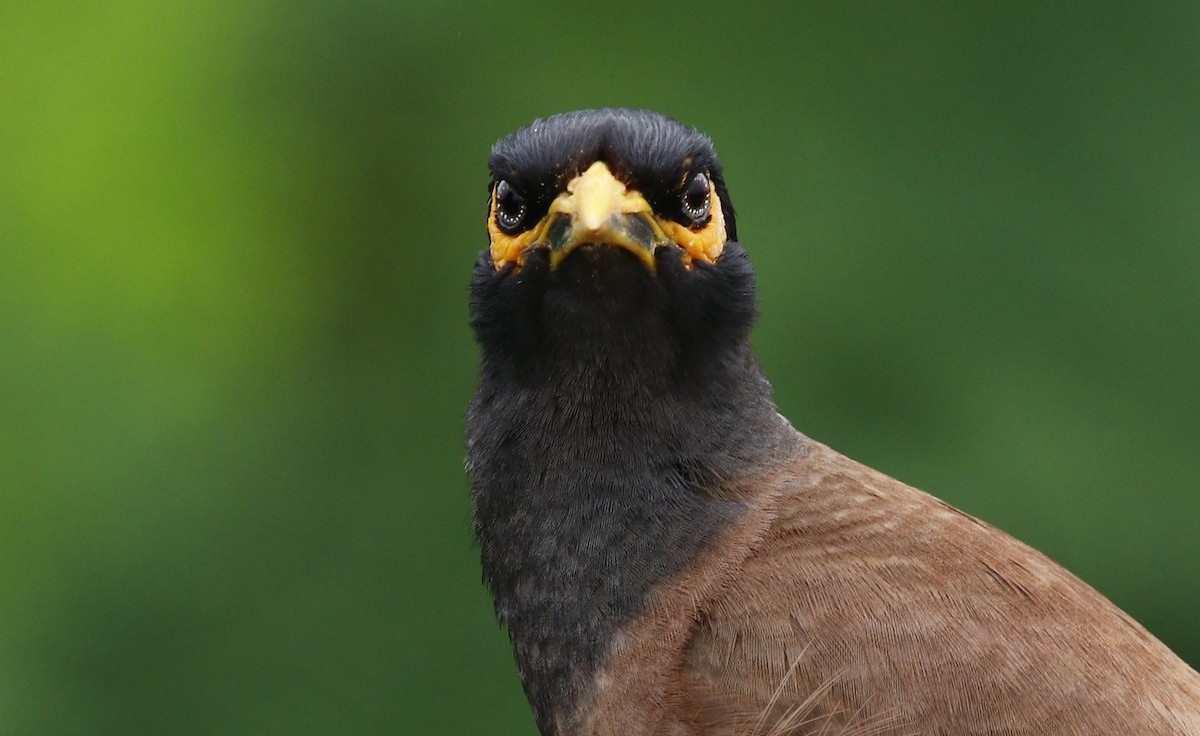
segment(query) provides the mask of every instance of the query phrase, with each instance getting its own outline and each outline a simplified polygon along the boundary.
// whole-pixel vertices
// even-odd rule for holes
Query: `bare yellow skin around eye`
[[[699,230],[693,230],[673,220],[654,215],[654,220],[668,237],[685,252],[685,260],[688,265],[697,260],[712,264],[720,255],[728,238],[720,200],[714,189],[710,193],[710,219],[706,226]],[[546,217],[531,229],[511,235],[502,231],[496,221],[496,201],[493,193],[487,225],[490,239],[490,253],[497,271],[510,263],[521,264],[523,251],[539,241],[549,224],[552,215]]]
[[[493,193],[487,226],[490,240],[490,251],[495,267],[499,270],[510,262],[520,262],[519,256],[529,245],[537,240],[544,226],[545,220],[532,229],[512,235],[503,232],[499,227],[496,221],[496,201]]]
[[[713,189],[710,193],[710,220],[703,229],[693,230],[675,221],[656,217],[660,225],[670,238],[686,252],[689,259],[712,263],[720,256],[727,241],[727,233],[720,200]]]

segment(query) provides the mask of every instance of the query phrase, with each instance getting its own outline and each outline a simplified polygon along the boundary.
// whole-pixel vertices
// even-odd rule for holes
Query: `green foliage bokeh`
[[[1200,662],[1200,452],[1200,81],[1200,7],[1192,3],[776,3],[600,4],[245,2],[40,4],[19,0],[0,9],[0,732],[50,734],[533,734],[505,638],[493,621],[472,544],[460,432],[477,360],[466,322],[466,283],[484,234],[485,158],[492,141],[536,117],[568,109],[615,105],[657,108],[705,130],[716,140],[739,213],[740,232],[759,269],[762,317],[755,341],[784,413],[804,432],[983,517],[1049,553],[1119,603],[1193,664]]]

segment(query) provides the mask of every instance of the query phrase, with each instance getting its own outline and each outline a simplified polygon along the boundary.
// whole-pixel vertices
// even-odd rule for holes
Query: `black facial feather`
[[[589,679],[603,663],[614,634],[639,615],[652,588],[679,573],[743,510],[728,486],[792,439],[770,400],[770,390],[751,354],[748,338],[755,314],[754,273],[742,247],[733,239],[732,212],[711,144],[702,134],[657,114],[629,109],[568,113],[536,122],[496,144],[490,161],[493,177],[507,180],[544,208],[569,178],[599,159],[657,206],[653,197],[679,191],[689,170],[705,170],[720,192],[730,239],[716,262],[684,265],[680,249],[658,248],[653,271],[624,248],[584,245],[551,270],[546,253],[534,250],[521,267],[495,268],[486,250],[479,256],[471,286],[471,323],[481,350],[481,379],[467,416],[467,453],[484,576],[493,594],[498,618],[508,627],[524,686],[543,734],[553,734],[587,703]]]
[[[737,240],[734,212],[711,141],[706,135],[672,119],[650,111],[626,109],[602,109],[564,113],[535,121],[495,144],[488,160],[494,183],[503,179],[519,189],[530,203],[528,222],[534,223],[544,215],[557,194],[564,190],[567,183],[596,161],[603,161],[620,180],[641,192],[656,212],[687,224],[691,221],[682,214],[680,196],[693,173],[704,172],[708,174],[721,200],[727,232],[731,240]]]

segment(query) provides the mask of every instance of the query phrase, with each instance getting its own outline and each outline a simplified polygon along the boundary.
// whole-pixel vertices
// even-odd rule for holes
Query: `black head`
[[[473,323],[484,350],[485,368],[494,357],[528,375],[528,361],[554,353],[556,346],[579,354],[552,356],[564,360],[588,360],[587,354],[615,347],[625,351],[650,350],[676,365],[699,344],[734,346],[747,335],[754,312],[753,272],[736,240],[735,214],[710,138],[670,118],[644,110],[604,109],[560,114],[534,122],[496,143],[490,155],[489,246],[478,261],[473,288]]]

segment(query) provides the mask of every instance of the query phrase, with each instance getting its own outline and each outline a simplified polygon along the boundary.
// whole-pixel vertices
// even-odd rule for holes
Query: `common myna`
[[[1200,734],[1200,675],[1095,590],[1031,547],[929,495],[870,469],[799,433],[778,413],[748,340],[755,314],[755,281],[711,141],[693,128],[652,112],[609,108],[540,119],[497,143],[490,154],[489,246],[478,258],[471,286],[471,322],[481,350],[481,378],[466,422],[468,461],[485,580],[513,644],[520,675],[541,734],[634,736],[836,734],[1002,735]]]

